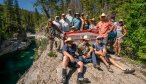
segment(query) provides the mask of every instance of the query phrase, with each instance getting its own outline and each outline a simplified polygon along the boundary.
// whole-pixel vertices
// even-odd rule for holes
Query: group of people
[[[98,59],[97,61],[98,58],[101,59],[106,66],[108,71],[110,72],[114,72],[113,71],[110,67],[109,62],[111,63],[122,70],[127,74],[131,74],[135,72],[135,70],[133,70],[127,69],[121,66],[109,55],[107,55],[107,46],[109,43],[110,47],[110,51],[112,52],[114,51],[117,56],[119,56],[121,51],[121,44],[123,41],[123,39],[126,34],[126,30],[124,24],[124,22],[121,18],[119,21],[115,22],[115,16],[113,16],[109,19],[111,20],[107,20],[107,15],[104,13],[103,13],[99,16],[100,20],[96,25],[95,18],[89,19],[88,15],[84,15],[84,13],[81,14],[77,13],[76,12],[74,16],[72,15],[72,11],[70,8],[67,15],[63,13],[61,16],[61,18],[58,16],[56,16],[54,21],[53,21],[50,19],[49,18],[47,29],[47,33],[46,33],[49,39],[50,48],[51,52],[53,48],[53,44],[55,43],[58,51],[60,51],[61,47],[61,37],[63,33],[68,32],[72,32],[80,30],[85,30],[92,29],[97,30],[98,34],[98,37],[96,37],[96,41],[94,44],[90,44],[90,37],[86,35],[84,35],[79,44],[75,44],[72,38],[70,37],[69,37],[64,41],[64,45],[62,51],[64,56],[63,57],[63,66],[62,75],[63,79],[62,80],[63,82],[66,81],[66,77],[67,73],[66,68],[67,70],[67,66],[71,66],[76,68],[78,69],[78,73],[77,82],[81,82],[88,81],[88,79],[83,77],[83,67],[84,63],[93,63],[93,67],[98,69],[100,70],[101,69],[99,64],[97,63]]]

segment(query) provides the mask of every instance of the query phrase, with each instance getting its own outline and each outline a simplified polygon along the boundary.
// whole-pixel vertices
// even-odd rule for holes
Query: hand
[[[86,59],[86,56],[85,55],[81,56],[84,58],[82,59]]]
[[[87,57],[90,58],[91,57],[89,52],[88,54],[87,52]]]
[[[76,60],[72,57],[70,57],[70,60],[73,64],[75,61]]]
[[[107,31],[108,35],[110,32],[111,31]]]

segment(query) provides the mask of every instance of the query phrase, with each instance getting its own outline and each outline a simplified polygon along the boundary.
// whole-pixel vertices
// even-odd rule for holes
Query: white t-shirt
[[[63,33],[64,32],[68,32],[69,30],[69,20],[67,19],[63,20],[65,19],[61,19],[60,21],[62,28]]]
[[[71,15],[67,14],[66,17],[69,21],[70,22],[69,24],[71,27],[72,20],[73,22],[73,17]]]
[[[55,24],[61,31],[62,29],[62,27],[60,22],[55,20],[53,22],[54,26]]]

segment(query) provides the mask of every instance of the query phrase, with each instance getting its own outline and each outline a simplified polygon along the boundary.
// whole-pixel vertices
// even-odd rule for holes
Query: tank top
[[[85,22],[84,26],[84,30],[90,29],[89,28],[89,23],[87,22]]]
[[[116,29],[117,34],[117,38],[124,36],[123,35],[122,31],[123,29],[123,28],[118,26]]]

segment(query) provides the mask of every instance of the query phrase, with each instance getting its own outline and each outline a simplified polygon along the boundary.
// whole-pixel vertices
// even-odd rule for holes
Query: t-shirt
[[[77,49],[76,44],[72,44],[72,46],[70,48],[66,43],[63,47],[63,52],[66,51],[73,56],[77,56],[76,55],[75,53]]]
[[[79,51],[81,53],[85,55],[89,52],[91,47],[92,47],[90,43],[89,42],[86,46],[84,43],[82,43],[78,45]]]
[[[68,25],[72,26],[73,17],[71,15],[67,14],[66,17],[69,21],[71,23]]]
[[[105,38],[108,36],[108,32],[113,26],[113,24],[112,23],[108,21],[103,21],[105,22],[101,21],[96,25],[97,30],[99,31],[99,35]]]
[[[81,29],[82,23],[81,19],[79,18],[74,18],[72,24],[73,27],[74,25],[76,29],[79,30]]]
[[[61,23],[58,21],[53,21],[53,24],[57,26],[60,30],[62,30]]]
[[[63,33],[64,32],[68,32],[69,30],[69,20],[67,19],[61,19],[60,21],[62,28]]]
[[[105,49],[107,47],[103,44],[94,43],[96,44],[93,45],[93,49],[94,47],[97,51]]]

